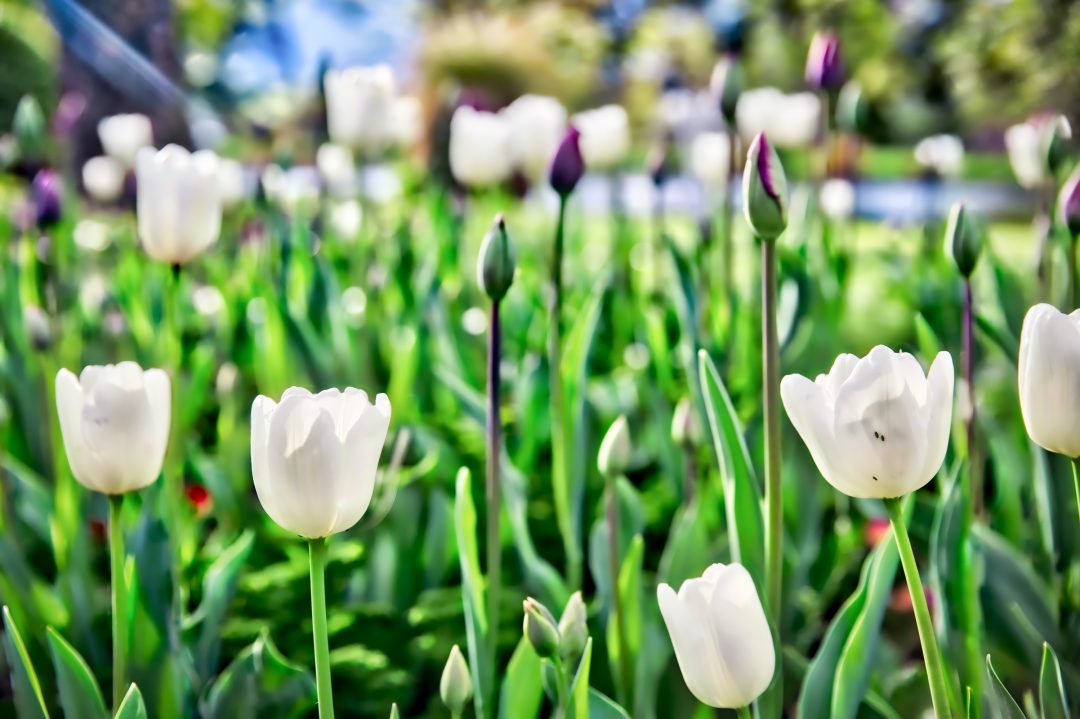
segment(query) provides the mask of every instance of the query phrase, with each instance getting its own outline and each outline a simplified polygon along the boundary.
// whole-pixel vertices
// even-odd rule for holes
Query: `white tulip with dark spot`
[[[738,708],[750,705],[771,683],[775,668],[775,652],[769,625],[752,578],[742,564],[719,564],[710,565],[702,577],[686,580],[676,593],[668,584],[660,584],[657,590],[658,603],[671,640],[682,675],[689,689],[699,701],[716,708]]]
[[[139,237],[147,253],[154,259],[176,265],[184,264],[203,252],[217,240],[220,233],[222,211],[218,156],[211,151],[191,152],[177,145],[169,145],[158,151],[146,147],[138,153],[135,166],[137,186],[137,216]]]
[[[800,375],[787,375],[780,384],[781,395],[787,414],[809,450],[821,474],[835,489],[855,498],[890,498],[903,496],[926,485],[941,468],[948,444],[953,408],[954,373],[951,354],[940,351],[926,374],[914,356],[878,345],[863,359],[846,353],[837,357],[829,373],[812,381]]]
[[[1065,315],[1049,304],[1039,304],[1032,307],[1025,317],[1021,333],[1018,363],[1018,382],[1021,410],[1028,434],[1035,443],[1047,450],[1073,458],[1080,456],[1080,364],[1080,309]]]
[[[161,369],[144,370],[135,362],[124,362],[114,365],[85,367],[78,378],[65,368],[56,375],[56,403],[65,450],[73,476],[88,489],[108,494],[118,494],[140,489],[154,482],[160,474],[169,437],[171,397],[169,376]]]
[[[285,391],[279,403],[260,395],[251,406],[251,459],[255,489],[265,511],[282,528],[307,538],[324,537],[350,529],[368,510],[374,491],[378,464],[388,430],[391,409],[388,397],[379,393],[373,405],[365,392],[350,387],[345,390],[329,389],[314,395],[305,389],[294,387]]]

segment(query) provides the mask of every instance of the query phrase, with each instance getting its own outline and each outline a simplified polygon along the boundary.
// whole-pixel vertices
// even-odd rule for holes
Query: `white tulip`
[[[1070,125],[1064,116],[1050,113],[1044,113],[1033,116],[1026,121],[1010,127],[1006,130],[1004,137],[1008,158],[1017,182],[1026,189],[1034,189],[1052,180],[1050,167],[1052,146],[1057,141],[1070,139],[1072,134]]]
[[[625,109],[621,105],[611,104],[578,113],[571,118],[571,122],[580,132],[580,147],[587,169],[602,171],[613,169],[623,162],[630,149],[631,144],[629,118]]]
[[[232,206],[252,195],[253,183],[249,178],[248,173],[243,164],[233,159],[225,158],[219,158],[218,173],[218,185],[221,202],[224,207]]]
[[[341,145],[330,143],[323,143],[316,152],[316,167],[330,194],[341,197],[354,193],[357,187],[357,172],[353,155],[350,149]]]
[[[816,138],[820,127],[822,109],[820,100],[816,94],[809,92],[786,94],[775,88],[765,87],[745,91],[740,95],[736,108],[736,125],[740,136],[747,142],[764,132],[774,146],[792,148],[809,146]]]
[[[769,625],[752,578],[742,564],[718,564],[706,568],[703,577],[686,580],[676,593],[668,584],[660,584],[657,590],[658,603],[672,642],[680,669],[687,686],[699,701],[716,708],[738,708],[750,705],[771,683],[775,668],[775,652]]]
[[[219,238],[221,222],[221,201],[218,176],[219,162],[216,154],[207,150],[192,153],[178,145],[169,145],[158,151],[144,147],[136,157],[137,215],[139,236],[148,254],[155,259],[173,264],[183,264],[201,253]]]
[[[358,150],[372,151],[382,149],[393,137],[393,110],[397,95],[395,79],[389,66],[382,65],[372,67],[354,67],[339,71],[328,71],[324,78],[328,131],[331,141]]]
[[[88,195],[94,200],[101,203],[113,203],[122,195],[126,172],[126,168],[121,162],[110,156],[98,156],[91,158],[84,163],[82,170],[82,177],[83,185]]]
[[[1021,409],[1028,434],[1035,443],[1047,450],[1073,458],[1080,456],[1080,406],[1076,401],[1080,387],[1080,309],[1065,315],[1049,304],[1037,304],[1027,312],[1021,331],[1018,365],[1018,380]]]
[[[692,172],[701,183],[709,187],[723,187],[729,179],[731,154],[729,136],[723,132],[709,131],[700,133],[695,136],[691,144],[690,155],[690,167]]]
[[[153,145],[153,136],[151,122],[147,116],[135,113],[107,116],[100,120],[97,127],[98,136],[105,154],[121,162],[127,167],[132,167],[140,150]]]
[[[958,136],[946,134],[940,134],[924,138],[917,143],[914,152],[915,161],[924,168],[931,170],[944,177],[951,177],[959,174],[962,168],[965,154],[963,143]]]
[[[80,483],[89,489],[108,494],[117,494],[140,489],[154,482],[161,471],[169,436],[171,399],[169,376],[161,369],[144,370],[135,362],[123,362],[115,365],[85,367],[78,378],[70,371],[61,368],[55,379],[57,410],[66,454],[73,474]]]
[[[536,95],[525,95],[518,98],[500,112],[510,125],[510,148],[515,165],[523,171],[527,177],[534,179],[542,177],[548,170],[555,152],[565,133],[568,113],[556,98]]]
[[[830,219],[839,221],[848,219],[853,215],[856,202],[856,194],[854,185],[848,180],[841,178],[830,178],[823,183],[819,192],[819,199],[823,213]]]
[[[264,168],[260,178],[263,189],[267,197],[287,212],[310,211],[319,199],[320,189],[318,171],[311,166],[296,166],[285,169],[274,163]]]
[[[781,397],[789,418],[807,446],[821,474],[835,489],[855,498],[891,498],[903,496],[924,486],[940,469],[947,449],[953,409],[954,368],[949,352],[939,352],[926,375],[913,355],[878,346],[862,359],[846,353],[837,357],[828,375],[819,375],[814,382],[800,375],[787,375],[780,384]]]
[[[454,111],[450,125],[449,159],[451,171],[458,182],[469,187],[484,187],[494,185],[508,178],[512,170],[510,147],[511,128],[506,118],[499,114],[479,111],[467,106],[461,106]]]
[[[324,390],[315,396],[305,389],[294,387],[285,391],[279,404],[264,396],[257,397],[251,408],[251,456],[253,477],[257,495],[265,511],[282,528],[308,538],[318,538],[344,531],[356,524],[368,508],[374,492],[377,467],[387,433],[391,411],[390,402],[385,394],[379,394],[373,406],[365,392],[353,388]]]
[[[397,98],[394,102],[391,113],[392,118],[391,127],[392,142],[403,148],[413,147],[422,137],[424,132],[424,123],[423,108],[419,98],[411,95],[404,95]]]

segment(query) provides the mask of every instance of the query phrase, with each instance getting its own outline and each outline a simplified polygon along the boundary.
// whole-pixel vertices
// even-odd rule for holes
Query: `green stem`
[[[312,628],[313,634],[319,719],[333,719],[334,714],[330,668],[325,589],[325,569],[327,558],[327,546],[325,537],[309,540],[310,560],[310,582],[312,606]]]
[[[633,673],[628,648],[628,636],[625,613],[623,609],[619,588],[620,560],[618,548],[619,515],[618,502],[614,476],[609,474],[605,478],[607,501],[607,522],[610,583],[612,599],[612,613],[618,640],[618,666],[619,680],[617,684],[620,703],[624,706],[632,706]]]
[[[762,287],[763,397],[766,453],[765,460],[766,487],[767,551],[766,563],[767,597],[777,651],[780,649],[780,631],[782,615],[782,549],[783,527],[781,484],[779,369],[779,346],[776,320],[777,292],[776,241],[761,239]],[[775,691],[779,692],[781,675],[778,671]]]
[[[488,353],[487,391],[488,397],[487,418],[486,507],[488,595],[488,669],[494,675],[498,663],[498,636],[501,583],[501,479],[500,466],[501,444],[500,400],[501,329],[500,304],[496,299],[491,306]],[[486,686],[494,687],[494,676],[492,676]],[[492,697],[484,697],[486,705]]]
[[[1074,488],[1077,504],[1078,514],[1078,518],[1080,518],[1080,466],[1078,466],[1078,462],[1080,462],[1080,458],[1074,458],[1072,462],[1074,484]]]
[[[127,631],[126,613],[127,603],[124,570],[125,559],[124,542],[121,520],[124,494],[109,495],[109,513],[108,524],[112,594],[112,628],[113,672],[112,684],[114,709],[118,709],[123,699],[126,683],[126,665]]]
[[[183,621],[185,596],[183,581],[183,518],[187,503],[184,495],[182,466],[183,456],[180,445],[181,432],[179,427],[181,420],[180,399],[183,395],[180,390],[183,347],[180,315],[181,265],[172,265],[166,283],[163,305],[163,328],[164,340],[161,344],[165,353],[162,363],[170,377],[170,408],[171,414],[168,440],[162,473],[163,486],[159,498],[172,552],[173,621],[170,627],[170,646],[180,649],[179,629]]]
[[[900,558],[906,577],[913,606],[918,632],[926,666],[934,712],[936,719],[949,719],[949,704],[946,674],[921,579],[910,541],[904,517],[901,498],[884,499],[885,505],[889,513]]]
[[[741,719],[751,719],[752,715],[751,711],[749,706],[744,706],[736,708],[737,716]]]
[[[556,716],[562,719],[566,717],[568,713],[568,694],[567,679],[564,665],[557,653],[552,658],[556,671],[557,693],[557,709]]]

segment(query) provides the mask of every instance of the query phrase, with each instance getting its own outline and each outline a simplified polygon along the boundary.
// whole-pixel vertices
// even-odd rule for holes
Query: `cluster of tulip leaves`
[[[736,220],[734,286],[718,283],[719,246],[699,244],[694,223],[673,217],[660,244],[648,220],[570,215],[561,378],[571,427],[564,518],[552,499],[545,299],[552,221],[497,192],[472,197],[464,214],[442,193],[410,186],[400,204],[374,209],[358,240],[253,202],[227,214],[221,242],[179,275],[180,407],[170,455],[189,486],[206,488],[210,509],[165,494],[162,482],[126,501],[128,606],[125,617],[133,685],[115,717],[301,717],[315,706],[306,546],[265,518],[251,490],[247,416],[255,394],[277,395],[290,385],[384,389],[394,402],[394,420],[372,509],[358,526],[332,540],[327,570],[330,647],[337,708],[340,716],[386,717],[394,701],[408,717],[439,716],[438,674],[453,643],[467,647],[477,716],[531,719],[552,707],[539,659],[521,635],[521,598],[532,595],[559,613],[578,583],[585,587],[591,639],[572,673],[570,712],[575,718],[701,716],[679,675],[654,596],[659,581],[675,586],[717,561],[740,561],[762,587],[765,568],[761,473],[760,324],[753,242]],[[57,369],[129,358],[160,366],[166,290],[173,276],[138,251],[131,217],[108,217],[111,247],[92,254],[72,242],[78,218],[70,213],[47,237],[0,223],[0,324],[0,459],[4,490],[0,518],[0,596],[5,608],[3,670],[11,677],[11,694],[0,693],[0,715],[109,717],[101,689],[110,677],[108,570],[102,531],[107,506],[71,482],[54,418],[51,383]],[[966,515],[967,449],[958,428],[940,478],[906,504],[913,541],[927,576],[946,660],[957,676],[949,696],[956,716],[1057,719],[1080,707],[1080,538],[1066,465],[1029,444],[1016,404],[1015,365],[1020,322],[1036,290],[1007,249],[1030,241],[1026,225],[1001,227],[1002,257],[990,251],[976,273],[980,423],[988,488],[980,517]],[[804,718],[915,717],[929,706],[912,615],[892,606],[903,581],[894,542],[866,542],[868,528],[886,516],[881,504],[839,496],[820,478],[803,445],[784,427],[785,547],[782,666],[785,704]],[[960,281],[940,246],[940,227],[902,230],[821,222],[809,204],[799,204],[781,241],[779,331],[783,371],[824,372],[839,351],[861,353],[877,342],[907,349],[924,361],[959,344]],[[521,268],[502,308],[505,338],[502,538],[506,575],[498,628],[487,625],[482,531],[484,438],[485,338],[465,328],[461,317],[484,302],[473,281],[477,245],[495,211],[505,211]],[[629,416],[635,447],[630,470],[617,481],[619,577],[611,582],[603,491],[595,460],[601,433],[620,413]],[[671,413],[688,397],[701,432],[685,448],[671,441]],[[190,297],[204,283],[219,288],[225,303],[212,317],[197,312]],[[658,278],[630,267],[631,246],[650,241]],[[631,629],[625,647],[606,618],[617,595]],[[52,327],[44,338],[27,320],[27,305],[45,307]],[[569,543],[586,559],[577,583],[567,570]],[[481,648],[495,630],[501,666],[489,666]],[[165,530],[169,512],[179,517],[180,541],[173,547]],[[104,277],[104,299],[91,301],[86,287]],[[624,687],[615,669],[627,658],[634,680]],[[692,496],[683,480],[689,471],[698,477]]]

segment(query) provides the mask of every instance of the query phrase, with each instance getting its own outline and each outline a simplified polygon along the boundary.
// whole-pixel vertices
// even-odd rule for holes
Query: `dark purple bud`
[[[814,89],[823,90],[836,90],[844,83],[844,70],[839,50],[839,42],[835,34],[829,31],[823,31],[815,34],[812,40],[808,54],[805,72],[805,78],[807,85]]]
[[[562,198],[571,194],[584,173],[584,163],[580,147],[580,133],[576,127],[570,125],[554,156],[550,168],[549,178],[551,186]]]
[[[1060,222],[1067,228],[1073,237],[1080,237],[1080,166],[1079,164],[1062,187],[1058,199],[1058,209]]]
[[[61,218],[61,181],[58,173],[49,169],[42,169],[37,172],[32,180],[31,191],[31,196],[38,226],[43,228],[56,224]]]

